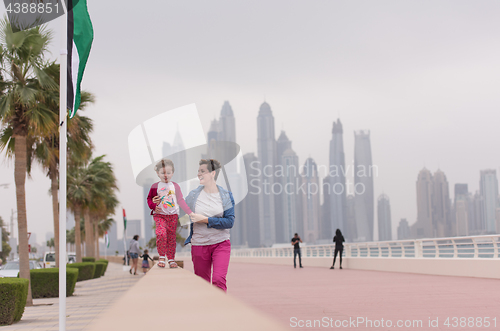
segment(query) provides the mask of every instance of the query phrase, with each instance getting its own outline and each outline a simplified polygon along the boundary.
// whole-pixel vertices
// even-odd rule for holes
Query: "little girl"
[[[152,261],[154,260],[149,256],[147,248],[142,255],[139,257],[143,258],[142,266],[144,274],[146,274],[146,273],[149,268],[149,263],[148,259]]]
[[[191,216],[192,212],[184,200],[181,190],[178,184],[171,181],[174,171],[174,165],[172,161],[168,159],[161,159],[154,168],[161,182],[155,183],[151,186],[147,201],[156,224],[156,233],[157,249],[160,256],[158,266],[164,268],[168,261],[170,269],[179,267],[174,261],[176,248],[176,233],[179,210],[179,205],[185,213]]]

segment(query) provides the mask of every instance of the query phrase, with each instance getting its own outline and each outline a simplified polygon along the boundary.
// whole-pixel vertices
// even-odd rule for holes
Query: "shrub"
[[[96,262],[102,262],[106,264],[106,266],[105,267],[102,275],[104,275],[107,269],[109,262],[108,260],[104,259],[100,259]]]
[[[7,325],[20,320],[24,312],[28,292],[29,280],[22,278],[0,278],[0,325]]]
[[[82,260],[82,262],[96,262],[94,257],[83,257]]]
[[[59,268],[48,268],[46,269],[34,269],[30,270],[31,281],[32,297],[35,298],[51,298],[59,296]],[[66,297],[70,296],[73,294],[78,276],[79,270],[75,268],[66,268]]]
[[[96,266],[95,267],[95,263],[85,262],[81,262],[83,263],[77,263],[69,264],[68,263],[67,268],[77,268],[79,272],[78,275],[77,281],[81,281],[85,280],[92,279],[94,275]]]
[[[106,264],[102,262],[96,262],[95,265],[96,265],[95,272],[93,278],[98,278],[102,276],[104,272],[104,270],[106,266]]]

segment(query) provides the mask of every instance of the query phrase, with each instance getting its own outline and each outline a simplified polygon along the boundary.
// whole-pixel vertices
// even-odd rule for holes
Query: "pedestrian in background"
[[[144,274],[149,270],[149,260],[150,260],[154,263],[153,259],[149,256],[148,251],[149,250],[145,249],[143,255],[139,256],[142,258],[143,258],[142,266]]]
[[[295,233],[294,237],[291,239],[291,243],[294,247],[294,268],[296,268],[296,258],[298,254],[299,260],[299,264],[300,268],[304,268],[303,267],[301,263],[301,254],[299,242],[302,243],[302,241],[300,237],[299,238],[298,233]]]
[[[338,252],[339,253],[340,265],[340,269],[342,269],[342,262],[343,246],[344,238],[339,228],[336,231],[336,235],[334,236],[333,241],[335,244],[335,249],[333,263],[330,269],[334,269],[334,265],[336,260],[336,256]]]
[[[130,257],[132,260],[132,266],[129,272],[132,274],[132,270],[134,270],[134,275],[138,274],[137,273],[138,263],[138,258],[141,253],[138,241],[139,237],[139,235],[135,235],[131,241],[130,242],[130,246],[129,251]]]

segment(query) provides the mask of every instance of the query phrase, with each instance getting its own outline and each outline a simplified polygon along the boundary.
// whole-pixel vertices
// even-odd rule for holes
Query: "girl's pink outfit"
[[[176,233],[179,210],[179,205],[186,214],[191,214],[191,210],[184,200],[181,190],[178,184],[174,182],[162,183],[164,182],[157,182],[152,185],[148,194],[147,201],[156,224],[156,235],[157,251],[160,256],[166,256],[168,260],[174,260],[176,249]],[[153,201],[154,196],[160,196],[162,199],[159,205],[161,209],[160,213],[155,211],[157,206]]]

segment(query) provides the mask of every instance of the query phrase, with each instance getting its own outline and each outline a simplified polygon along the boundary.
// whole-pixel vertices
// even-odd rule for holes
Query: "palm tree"
[[[46,245],[49,249],[49,250],[53,247],[55,247],[55,243],[54,238],[49,239],[51,240],[47,240]]]
[[[46,68],[51,65],[44,58],[52,33],[42,26],[14,33],[8,19],[4,18],[0,23],[0,40],[1,44],[0,57],[1,82],[0,109],[0,117],[5,130],[12,130],[12,138],[7,145],[13,144],[13,150],[18,220],[19,246],[20,277],[30,279],[26,207],[25,180],[28,167],[27,150],[27,142],[57,129],[54,124],[58,122],[53,112],[46,108],[43,102],[47,95],[43,93],[43,90],[57,89],[57,84],[48,73]],[[27,306],[32,305],[31,286],[28,286]],[[0,149],[4,149],[6,145],[1,145]]]
[[[109,230],[113,224],[114,223],[116,223],[114,219],[110,218],[108,218],[100,221],[97,226],[97,232],[98,234],[96,242],[96,252],[97,250],[96,258],[99,258],[100,256],[98,239],[103,237],[108,230],[109,232]]]
[[[111,226],[114,221],[113,219],[109,218],[109,216],[113,215],[117,206],[118,206],[119,202],[113,189],[109,188],[97,197],[94,197],[93,200],[92,207],[90,211],[92,223],[94,230],[94,257],[99,258],[100,254],[99,249],[99,238],[103,237],[105,233]]]
[[[72,245],[75,245],[75,230],[74,228],[70,230],[66,230],[66,241],[68,245],[69,243],[69,251],[72,251]]]
[[[95,256],[95,251],[94,226],[92,221],[91,212],[103,209],[110,210],[112,202],[113,190],[118,188],[111,164],[103,161],[105,154],[83,163],[75,162],[68,170],[68,196],[69,204],[75,215],[75,219],[80,219],[83,212],[85,228],[85,250],[86,256]],[[77,227],[75,232],[77,251],[76,250],[77,260],[81,257],[81,250],[79,254],[79,230]],[[100,218],[106,217],[110,213],[104,213]]]
[[[91,189],[91,197],[84,213],[85,225],[86,229],[92,229],[92,231],[86,231],[86,246],[87,256],[93,256],[98,258],[98,241],[99,235],[97,229],[97,225],[100,220],[105,219],[111,214],[114,214],[114,210],[119,203],[114,192],[117,187],[116,177],[114,175],[112,166],[110,162],[103,162],[105,154],[92,160],[88,167],[88,178]]]
[[[86,181],[85,171],[81,163],[75,163],[77,162],[69,164],[67,175],[67,195],[68,207],[73,211],[75,219],[75,242],[76,262],[82,262],[81,241],[81,230],[79,225],[82,214],[82,209],[85,204],[87,204],[90,196],[89,188]]]
[[[58,196],[59,133],[55,130],[51,132],[47,132],[45,136],[32,139],[27,143],[28,173],[30,173],[32,163],[35,159],[46,171],[51,181],[51,186],[50,191],[52,199],[54,230],[55,237],[54,238],[56,258],[56,267],[59,266],[59,219]],[[92,119],[78,114],[68,122],[68,145],[69,154],[72,159],[81,160],[85,158],[90,154],[93,147],[90,137],[93,127]],[[52,111],[57,116],[59,112],[59,91],[46,90],[43,102],[47,108]],[[82,91],[82,101],[79,109],[83,110],[89,103],[93,103],[95,99],[93,95],[88,92]],[[57,83],[59,78],[59,65],[52,63],[47,69],[47,72]],[[0,140],[0,144],[5,144],[12,139],[13,130],[5,130],[1,133]],[[7,147],[13,155],[13,144],[9,144]],[[59,117],[54,117],[56,121]],[[58,123],[54,123],[56,128]]]

